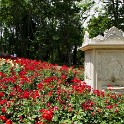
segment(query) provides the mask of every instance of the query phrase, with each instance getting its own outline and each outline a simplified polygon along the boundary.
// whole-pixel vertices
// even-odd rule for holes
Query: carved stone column
[[[110,85],[114,87],[117,86],[123,87],[124,85],[124,33],[123,31],[116,28],[115,26],[104,32],[104,36],[98,35],[100,36],[95,37],[92,39],[89,38],[88,32],[86,32],[84,38],[84,42],[80,48],[79,49],[85,52],[85,82],[89,84],[94,89],[105,89],[103,88],[108,86],[106,85]]]

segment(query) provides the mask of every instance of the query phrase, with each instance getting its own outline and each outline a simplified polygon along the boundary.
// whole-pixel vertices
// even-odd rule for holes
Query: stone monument
[[[116,28],[115,26],[104,32],[104,36],[102,36],[100,35],[92,39],[89,38],[88,32],[85,33],[84,37],[84,41],[82,45],[79,49],[85,52],[85,74],[84,72],[85,78],[85,82],[89,84],[93,89],[97,89],[101,90],[105,88],[109,85],[113,86],[114,87],[118,87],[123,89],[124,83],[124,33],[123,31]]]

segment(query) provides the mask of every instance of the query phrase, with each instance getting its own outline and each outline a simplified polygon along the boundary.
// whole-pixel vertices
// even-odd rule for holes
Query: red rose
[[[61,77],[64,81],[66,79],[66,75],[63,74]]]
[[[30,95],[28,91],[24,91],[23,98],[29,98],[29,94]]]
[[[6,124],[12,124],[12,120],[8,119],[5,123]]]
[[[108,109],[112,109],[113,107],[113,105],[109,105],[105,107]]]
[[[4,115],[0,115],[0,119],[5,122],[7,119]]]
[[[4,93],[2,92],[0,92],[0,98],[4,96]]]
[[[38,89],[42,89],[43,87],[43,85],[41,81],[37,86]]]
[[[2,107],[1,109],[2,113],[6,113],[6,111],[5,107]]]
[[[48,121],[52,121],[53,114],[52,110],[45,110],[42,115],[42,118]]]

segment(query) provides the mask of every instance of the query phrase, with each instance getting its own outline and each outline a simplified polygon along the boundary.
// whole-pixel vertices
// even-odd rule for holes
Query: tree
[[[78,2],[81,0],[57,0],[59,1],[53,0],[15,0],[17,1],[9,0],[1,0],[0,2],[1,6],[0,19],[2,23],[1,23],[4,30],[3,34],[1,38],[1,45],[2,47],[6,47],[6,51],[8,50],[11,54],[13,50],[15,52],[16,52],[19,57],[26,57],[34,59],[40,59],[54,63],[63,63],[71,65],[69,64],[73,63],[76,64],[77,62],[77,48],[80,44],[81,46],[82,38],[82,30],[80,18],[80,9],[77,5],[76,7],[76,2]]]
[[[116,27],[123,30],[124,32],[124,26],[123,22],[124,18],[124,2],[121,0],[104,0],[104,2],[103,0],[104,4],[103,8],[105,11],[104,15],[103,13],[101,14],[97,17],[93,16],[89,22],[88,27],[87,29],[90,35],[90,37],[94,37],[100,34],[103,35],[103,32],[107,29],[113,26],[117,26]]]
[[[98,16],[97,18],[95,17],[92,18],[89,22],[87,31],[89,32],[89,36],[92,38],[98,36],[99,35],[103,35],[104,31],[107,29],[111,28],[112,27],[112,23],[110,18],[108,18],[108,17],[105,13],[105,15]]]
[[[0,1],[1,5],[1,8],[0,19],[2,23],[2,27],[7,30],[4,30],[3,34],[6,34],[7,31],[8,33],[8,37],[4,37],[4,35],[3,36],[1,39],[2,42],[3,40],[2,46],[5,45],[7,50],[10,53],[12,53],[12,51],[16,52],[20,57],[27,57],[28,55],[28,50],[30,46],[30,41],[32,38],[33,33],[34,29],[33,29],[34,24],[32,20],[31,14],[31,7],[29,3],[25,0],[19,1],[21,0],[12,1],[14,0],[2,0]]]
[[[47,61],[49,60],[53,62],[57,62],[61,63],[70,64],[72,60],[71,59],[71,54],[73,54],[72,51],[75,45],[81,44],[81,34],[82,36],[80,19],[79,12],[79,8],[76,6],[74,1],[70,0],[70,1],[52,0],[51,2],[47,2],[46,6],[49,6],[43,8],[47,8],[45,12],[46,12],[47,17],[45,16],[40,17],[41,18],[40,21],[36,21],[40,23],[40,27],[39,25],[36,35],[37,34],[38,43],[39,43],[41,47],[39,48],[42,53],[42,57],[46,59]],[[38,11],[37,14],[38,16]],[[76,57],[76,52],[75,55]],[[42,8],[41,6],[40,8]],[[39,20],[39,16],[38,18]],[[47,52],[47,56],[46,54]]]
[[[122,28],[120,29],[124,30],[124,23],[123,25],[124,19],[124,1],[122,0],[108,0],[105,2],[107,6],[105,7],[106,11],[108,14],[108,18],[111,18],[112,24],[118,28]]]

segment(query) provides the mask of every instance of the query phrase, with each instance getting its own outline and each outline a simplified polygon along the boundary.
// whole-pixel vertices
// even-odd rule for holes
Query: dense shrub
[[[26,59],[22,58],[18,58],[14,59],[0,59],[0,110],[1,108],[0,115],[0,124],[4,123],[9,124],[68,124],[124,124],[124,96],[121,94],[116,94],[110,91],[104,92],[105,91],[94,90],[83,81],[83,69],[74,68],[72,67],[68,67],[64,65],[60,67],[58,65],[54,65],[44,62],[33,60]]]

